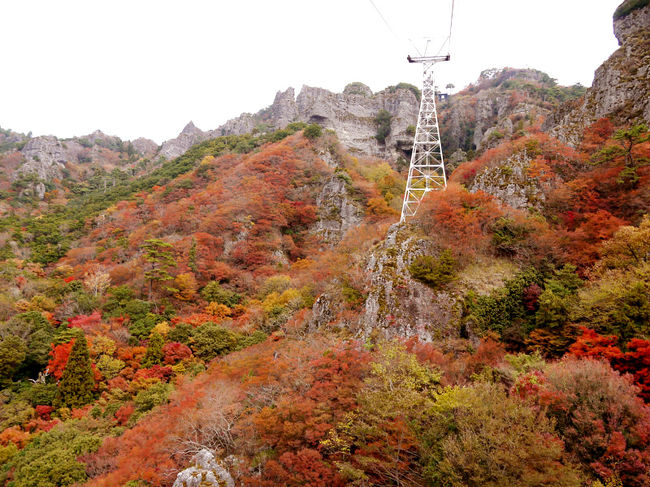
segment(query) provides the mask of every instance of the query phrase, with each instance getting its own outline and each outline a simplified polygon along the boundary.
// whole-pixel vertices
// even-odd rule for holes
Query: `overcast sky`
[[[223,2],[216,0],[38,0],[0,0],[0,33],[2,72],[0,76],[0,126],[21,132],[66,137],[88,134],[96,129],[128,139],[144,136],[159,142],[176,136],[190,119],[203,130],[212,129],[243,112],[254,112],[271,104],[276,91],[292,86],[298,91],[303,84],[341,91],[349,81],[364,81],[374,92],[401,81],[421,85],[421,67],[407,64],[405,57],[425,48],[424,36],[432,37],[428,53],[437,52],[448,34],[451,0],[373,0],[386,23],[369,0],[243,0]],[[529,67],[543,70],[563,84],[591,84],[594,71],[618,46],[612,32],[612,13],[622,0],[456,0],[451,45],[452,61],[439,65],[437,84],[454,83],[458,89],[477,79],[481,70],[492,67]]]

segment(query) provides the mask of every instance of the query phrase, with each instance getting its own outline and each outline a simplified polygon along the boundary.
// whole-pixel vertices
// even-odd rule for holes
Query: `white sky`
[[[212,129],[243,112],[255,112],[271,103],[277,90],[293,86],[297,92],[303,84],[341,91],[351,81],[362,81],[376,91],[401,81],[421,85],[420,67],[406,63],[406,54],[416,54],[408,39],[423,47],[422,35],[435,36],[431,45],[439,45],[448,33],[450,0],[373,0],[391,27],[386,26],[369,0],[246,0],[232,1],[208,0],[0,0],[0,42],[2,46],[0,82],[0,126],[21,132],[66,137],[88,134],[96,129],[127,139],[145,136],[159,142],[176,136],[190,119],[203,130]],[[482,69],[505,66],[538,68],[564,84],[591,84],[594,70],[618,47],[612,32],[612,14],[620,0],[456,0],[451,50],[452,62],[439,64],[438,85],[455,84],[458,90],[476,79]]]

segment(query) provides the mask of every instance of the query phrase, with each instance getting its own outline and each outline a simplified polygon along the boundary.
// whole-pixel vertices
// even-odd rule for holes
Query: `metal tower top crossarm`
[[[446,188],[447,184],[440,138],[436,106],[436,97],[432,67],[436,62],[450,61],[450,55],[442,56],[436,56],[406,57],[410,63],[422,63],[424,70],[424,80],[419,113],[408,176],[405,192],[400,221],[404,221],[408,217],[414,216],[422,200],[427,192]]]
[[[443,56],[431,56],[411,57],[410,55],[406,56],[409,63],[418,63],[433,64],[439,62],[446,61],[450,61],[450,54]]]

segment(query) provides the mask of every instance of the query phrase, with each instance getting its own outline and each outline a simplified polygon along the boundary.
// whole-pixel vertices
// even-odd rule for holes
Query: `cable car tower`
[[[436,106],[436,91],[434,83],[433,67],[436,63],[450,60],[450,54],[444,56],[427,56],[415,57],[407,56],[407,60],[411,63],[421,63],[423,67],[423,86],[420,106],[408,176],[403,203],[400,222],[402,222],[408,217],[414,216],[423,198],[429,191],[446,189],[447,185]]]

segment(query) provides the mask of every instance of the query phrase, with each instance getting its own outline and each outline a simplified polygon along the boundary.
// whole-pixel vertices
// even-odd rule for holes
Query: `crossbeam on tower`
[[[436,63],[450,60],[450,55],[442,56],[430,56],[412,57],[408,55],[407,60],[411,63],[423,63],[423,88],[409,171],[402,209],[400,222],[415,215],[422,200],[428,191],[446,189],[447,185],[436,106],[436,97],[433,73],[433,67]]]

